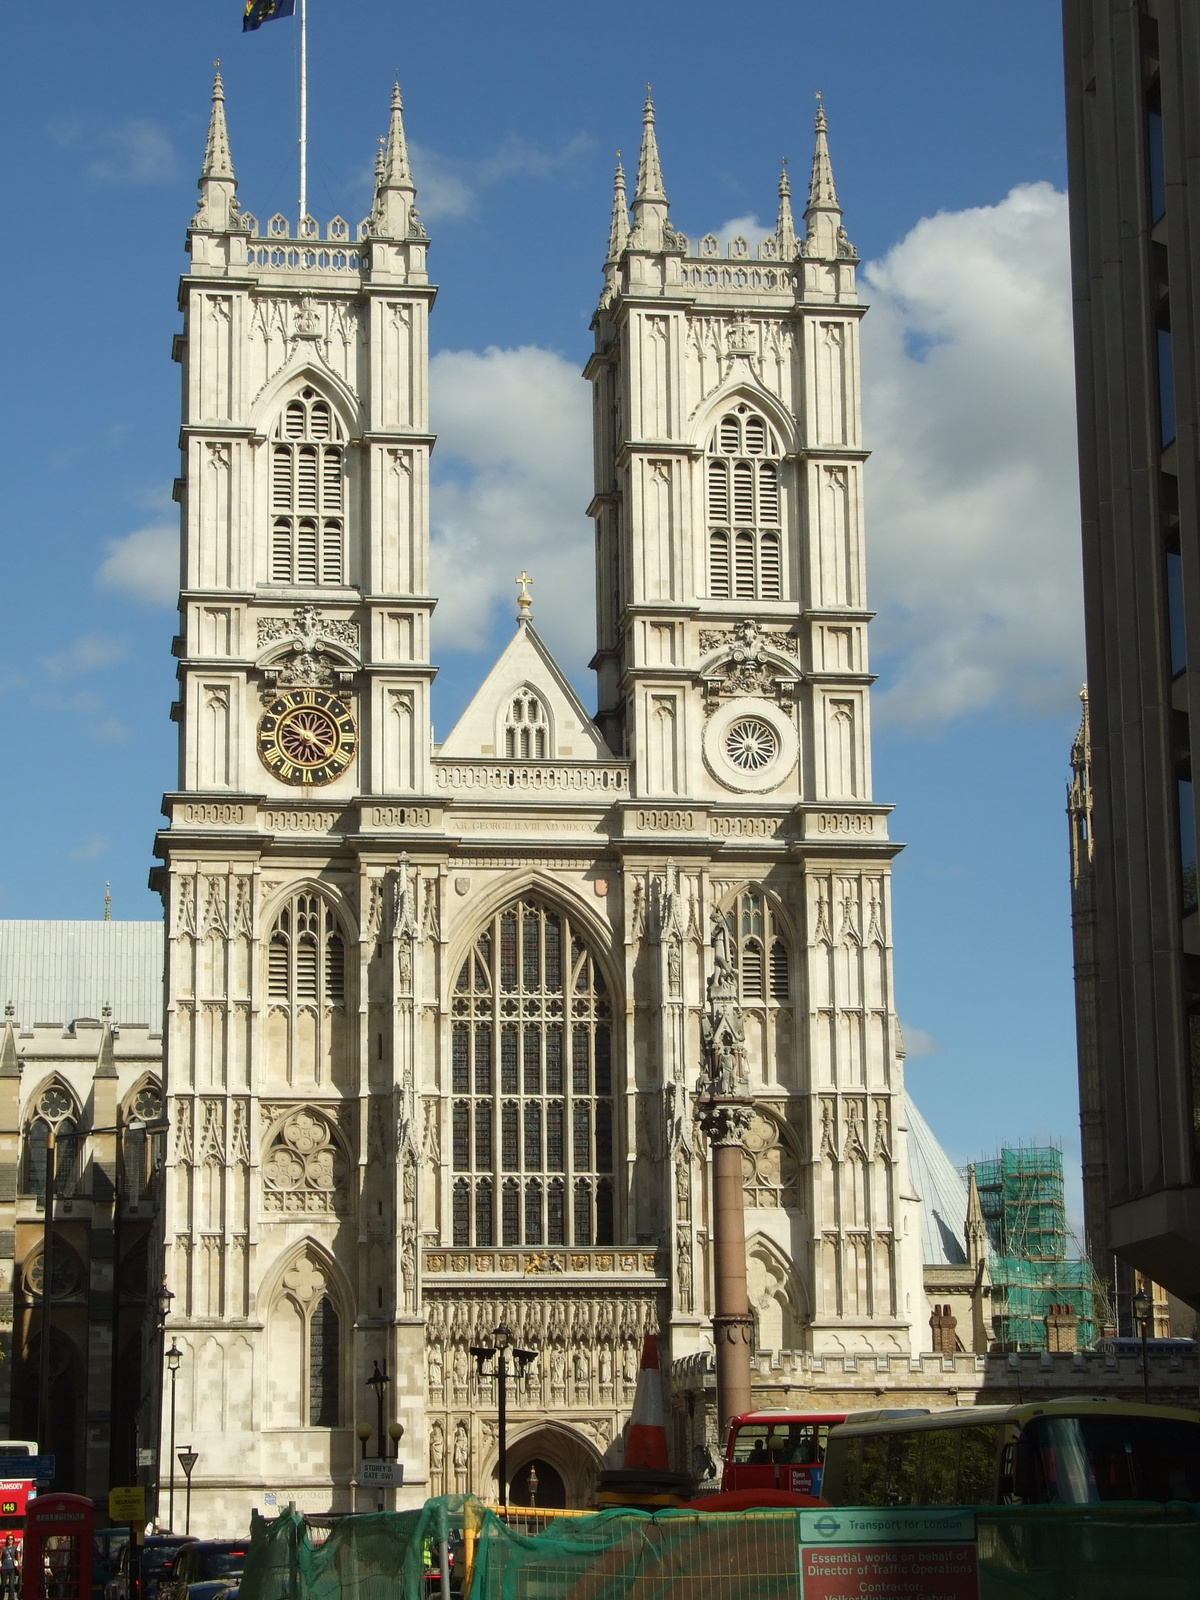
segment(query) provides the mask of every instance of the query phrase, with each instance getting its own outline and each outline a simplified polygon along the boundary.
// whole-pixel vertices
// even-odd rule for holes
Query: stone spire
[[[806,227],[804,255],[824,259],[856,259],[854,250],[841,224],[842,214],[834,183],[827,139],[827,126],[823,104],[818,93],[815,126],[815,143],[808,201],[805,217]]]
[[[779,259],[787,261],[796,257],[797,242],[791,203],[791,190],[786,158],[783,159],[778,192],[779,200],[776,229],[776,246]]]
[[[977,1184],[975,1164],[971,1163],[968,1169],[968,1203],[965,1227],[968,1263],[973,1267],[978,1267],[985,1259],[987,1252],[987,1231]]]
[[[635,194],[632,207],[633,227],[629,242],[634,248],[657,252],[673,242],[674,236],[668,218],[669,207],[664,188],[655,130],[655,113],[648,85],[643,114],[643,132]]]
[[[377,178],[374,232],[380,236],[401,239],[408,238],[415,222],[419,226],[415,205],[415,188],[404,129],[401,91],[397,80],[393,87],[388,134]]]
[[[606,260],[606,264],[618,260],[625,247],[629,232],[629,224],[624,171],[618,149],[615,174],[612,213]]]
[[[200,203],[191,225],[193,229],[215,232],[226,232],[237,225],[238,204],[236,198],[237,181],[234,172],[225,118],[223,84],[218,65],[214,78],[210,119],[204,160],[199,181]]]

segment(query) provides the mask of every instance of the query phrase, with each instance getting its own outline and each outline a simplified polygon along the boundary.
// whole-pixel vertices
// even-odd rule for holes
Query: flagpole
[[[305,236],[305,226],[307,215],[307,43],[306,16],[306,0],[300,0],[300,120],[299,143],[299,228],[301,237]]]

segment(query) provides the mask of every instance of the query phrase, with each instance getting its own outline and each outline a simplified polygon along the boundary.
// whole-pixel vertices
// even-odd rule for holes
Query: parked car
[[[122,1549],[129,1541],[129,1530],[125,1526],[94,1530],[93,1538],[93,1600],[105,1600],[107,1587],[116,1574]]]
[[[173,1563],[180,1549],[188,1544],[198,1542],[191,1536],[169,1534],[150,1536],[141,1547],[141,1600],[158,1600],[160,1586],[170,1576]],[[132,1547],[127,1543],[121,1548],[115,1575],[105,1586],[105,1600],[130,1600],[129,1565]]]
[[[246,1540],[203,1540],[184,1545],[173,1565],[170,1577],[162,1582],[158,1600],[213,1600],[240,1578],[248,1544]]]

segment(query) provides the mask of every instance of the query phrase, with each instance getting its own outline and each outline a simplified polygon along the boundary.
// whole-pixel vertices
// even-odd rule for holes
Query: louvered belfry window
[[[499,912],[480,934],[457,976],[453,999],[451,1066],[454,1189],[453,1244],[483,1246],[612,1244],[614,1235],[614,1119],[611,1007],[603,977],[585,940],[566,916],[539,901],[528,898]]]
[[[287,404],[270,446],[270,524],[269,581],[307,588],[341,586],[347,582],[345,531],[345,447],[342,429],[328,402],[308,387]]]
[[[711,438],[706,463],[707,516],[709,555],[709,594],[711,598],[771,600],[784,598],[782,497],[781,488],[782,453],[779,441],[767,422],[747,405],[739,405],[721,419]]]
[[[751,889],[740,894],[732,919],[737,942],[741,1000],[744,1005],[768,1001],[783,1002],[790,1000],[790,957],[782,928],[762,891]]]
[[[293,896],[276,917],[268,945],[267,968],[268,996],[271,1000],[342,1005],[345,999],[345,943],[335,913],[318,894],[302,893]]]

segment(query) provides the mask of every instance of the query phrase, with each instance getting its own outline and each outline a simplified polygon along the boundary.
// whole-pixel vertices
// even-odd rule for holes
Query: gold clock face
[[[357,748],[357,732],[354,718],[347,706],[337,697],[319,689],[298,689],[281,693],[266,709],[258,724],[258,751],[265,766],[288,784],[320,786],[336,779],[348,769]]]

